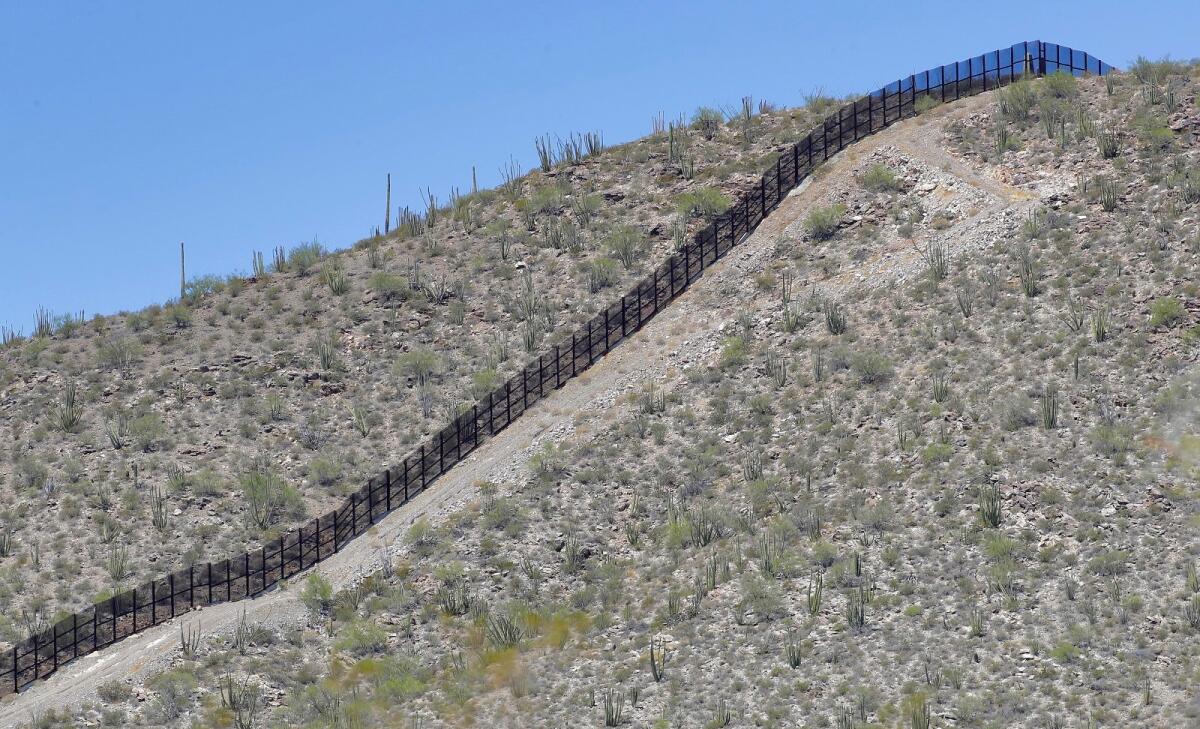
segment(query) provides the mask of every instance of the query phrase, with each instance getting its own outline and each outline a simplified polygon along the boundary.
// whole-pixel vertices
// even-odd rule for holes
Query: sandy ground
[[[942,150],[940,128],[945,118],[979,109],[987,97],[976,97],[897,124],[830,159],[820,179],[809,178],[780,205],[741,246],[705,272],[675,303],[587,371],[531,408],[524,416],[447,473],[411,503],[387,516],[365,535],[313,569],[327,577],[336,588],[344,588],[378,565],[381,548],[403,553],[402,534],[421,516],[435,523],[476,497],[478,481],[509,482],[521,478],[530,456],[545,442],[591,431],[615,415],[614,404],[626,393],[639,391],[649,381],[668,385],[689,365],[720,344],[722,323],[732,321],[736,312],[715,293],[727,286],[744,286],[746,275],[774,257],[777,238],[804,218],[826,184],[846,183],[862,158],[880,147],[892,146],[986,193],[989,201],[971,219],[981,219],[1032,203],[1032,195],[980,174]],[[308,624],[308,616],[294,588],[273,590],[255,599],[207,607],[131,637],[112,647],[74,662],[47,679],[0,702],[0,727],[12,727],[49,708],[62,709],[97,700],[96,687],[111,680],[140,680],[163,669],[179,650],[180,625],[200,624],[205,637],[233,632],[244,613],[249,621],[280,627]],[[875,265],[895,271],[920,265],[920,253],[911,247],[880,251],[878,258],[862,262],[866,270]],[[856,272],[835,277],[822,285],[845,292],[860,287],[884,285],[888,282]],[[304,576],[289,580],[296,587]]]

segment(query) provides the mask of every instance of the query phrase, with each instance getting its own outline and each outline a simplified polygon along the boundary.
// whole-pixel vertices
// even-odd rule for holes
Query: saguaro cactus
[[[385,218],[385,223],[384,232],[386,236],[390,231],[390,211],[391,189],[390,173],[387,174],[386,193]]]

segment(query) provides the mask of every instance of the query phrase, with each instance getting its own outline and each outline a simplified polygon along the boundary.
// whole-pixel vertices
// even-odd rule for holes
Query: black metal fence
[[[20,690],[71,661],[198,607],[253,597],[334,554],[384,516],[426,489],[434,480],[477,448],[485,438],[500,432],[536,402],[577,375],[642,326],[679,295],[711,265],[748,236],[802,179],[829,157],[855,141],[916,113],[916,102],[923,96],[943,103],[999,87],[1019,77],[1065,71],[1076,74],[1106,74],[1113,68],[1084,52],[1034,40],[908,76],[840,108],[804,138],[780,154],[758,183],[636,286],[578,330],[569,342],[541,355],[503,385],[422,444],[399,465],[370,480],[343,505],[258,550],[217,562],[193,565],[100,602],[15,645],[0,677],[0,695]]]

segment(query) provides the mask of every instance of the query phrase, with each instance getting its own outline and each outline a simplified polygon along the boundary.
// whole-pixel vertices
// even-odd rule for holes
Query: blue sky
[[[178,291],[178,242],[187,241],[190,275],[248,270],[251,252],[317,238],[334,248],[350,244],[383,222],[385,173],[393,175],[393,203],[417,206],[419,189],[428,186],[444,200],[451,186],[469,189],[473,164],[482,186],[493,186],[510,154],[529,169],[536,159],[533,136],[598,130],[610,144],[645,135],[655,112],[689,113],[699,105],[729,105],[746,94],[791,106],[816,87],[838,95],[875,88],[901,75],[1035,37],[1074,46],[1121,67],[1136,56],[1200,57],[1200,4],[1192,2],[1129,3],[1069,2],[1010,4],[863,2],[848,4],[694,2],[232,3],[0,2],[0,322],[30,331],[35,309],[108,313],[163,301]]]

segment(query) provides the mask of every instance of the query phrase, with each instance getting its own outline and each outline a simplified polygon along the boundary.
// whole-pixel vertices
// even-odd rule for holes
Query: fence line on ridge
[[[849,144],[915,114],[917,101],[925,96],[942,103],[998,88],[1019,78],[1063,71],[1076,75],[1109,73],[1114,68],[1083,51],[1040,41],[1029,41],[901,78],[838,109],[802,139],[781,153],[755,186],[619,299],[578,329],[567,342],[547,351],[440,431],[430,436],[399,464],[372,478],[340,506],[257,550],[216,562],[192,565],[101,601],[14,645],[0,673],[0,695],[17,692],[68,663],[198,607],[253,597],[331,556],[386,515],[422,492],[439,476],[469,455],[487,438],[500,432],[532,405],[586,369],[645,324],[690,286],[705,270],[743,240],[816,167]]]

